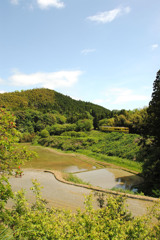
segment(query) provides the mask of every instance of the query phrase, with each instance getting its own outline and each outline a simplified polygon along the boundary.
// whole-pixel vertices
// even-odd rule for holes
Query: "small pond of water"
[[[101,188],[111,189],[115,187],[118,188],[127,189],[131,190],[133,186],[138,184],[142,182],[142,178],[134,174],[127,172],[123,170],[117,169],[106,168],[104,169],[99,169],[91,171],[82,172],[78,173],[75,173],[75,175],[84,181],[89,183],[94,186],[103,187]]]

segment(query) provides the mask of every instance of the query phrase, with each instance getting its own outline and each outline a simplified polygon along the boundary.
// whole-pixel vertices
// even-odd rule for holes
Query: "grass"
[[[118,166],[127,170],[134,171],[138,173],[142,173],[142,163],[135,161],[136,157],[140,150],[139,141],[140,136],[135,134],[114,133],[105,133],[98,131],[92,131],[87,133],[87,137],[80,138],[68,136],[53,136],[49,138],[44,139],[40,139],[39,143],[45,146],[48,146],[68,152],[76,153],[77,152],[87,156],[95,159],[100,162],[104,162]]]
[[[73,153],[75,154],[75,151],[69,150],[71,151],[60,151],[59,149],[55,149],[57,152],[52,151],[47,148],[46,148],[42,146],[36,146],[25,144],[21,144],[24,146],[28,146],[30,150],[36,151],[38,154],[38,159],[33,159],[32,161],[25,164],[25,167],[33,168],[48,169],[62,170],[62,171],[67,167],[72,165],[76,165],[86,169],[92,169],[93,165],[95,165],[95,162],[91,163],[91,161],[87,162],[81,160],[79,156],[72,156],[69,154],[64,154],[67,153]],[[116,166],[127,169],[128,170],[133,171],[137,173],[141,173],[142,171],[142,163],[135,161],[115,156],[108,156],[104,154],[93,152],[91,150],[81,149],[80,149],[76,151],[76,152],[84,155],[94,159],[98,161],[103,164],[103,162],[115,165]],[[60,154],[58,154],[59,151]]]
[[[67,181],[79,184],[87,185],[91,185],[89,183],[82,180],[76,176],[71,173],[64,173],[62,174],[64,179]]]
[[[127,190],[127,188],[125,191],[125,189],[113,187],[111,190],[118,192],[127,193],[125,194],[129,193],[127,194],[132,194],[137,195],[144,196],[144,193],[143,192],[137,193],[139,192],[135,192],[131,190]]]
[[[89,157],[91,157],[101,162],[103,162],[113,164],[120,167],[124,168],[128,170],[134,171],[138,173],[141,173],[142,171],[142,163],[131,160],[126,159],[114,156],[108,156],[104,154],[96,153],[89,150],[78,150],[78,152],[85,155]]]

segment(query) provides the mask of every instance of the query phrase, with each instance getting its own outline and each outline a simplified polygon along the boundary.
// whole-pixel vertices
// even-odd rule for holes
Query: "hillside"
[[[71,116],[73,114],[77,114],[82,113],[86,111],[90,113],[93,117],[98,117],[98,119],[102,119],[106,117],[110,117],[111,113],[111,111],[100,106],[89,102],[79,101],[75,100],[68,96],[66,96],[53,90],[45,89],[46,88],[42,88],[38,89],[35,89],[23,91],[19,92],[19,91],[12,92],[0,94],[0,106],[3,106],[13,111],[31,109],[40,111],[44,113],[49,112],[56,111],[60,113],[60,114],[67,115],[67,117]]]

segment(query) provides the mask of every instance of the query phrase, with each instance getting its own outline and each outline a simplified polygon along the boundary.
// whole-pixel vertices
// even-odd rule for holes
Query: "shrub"
[[[46,138],[50,136],[49,131],[48,133],[47,129],[43,129],[43,131],[42,129],[39,135],[43,138]]]
[[[63,136],[79,137],[86,137],[87,135],[87,134],[83,132],[69,131],[68,132],[64,132],[60,135]]]

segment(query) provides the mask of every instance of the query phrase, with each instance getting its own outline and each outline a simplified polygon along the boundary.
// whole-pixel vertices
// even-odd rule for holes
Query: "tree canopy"
[[[12,172],[12,170],[16,168],[23,163],[24,160],[30,159],[31,155],[26,149],[27,148],[21,148],[17,145],[15,144],[19,141],[20,133],[16,129],[15,121],[15,117],[10,112],[5,109],[1,108],[0,111],[0,170],[1,172],[6,171],[10,173]]]
[[[145,193],[153,196],[160,197],[160,69],[157,73],[157,74],[156,78],[153,84],[153,89],[152,98],[149,104],[148,113],[147,125],[146,132],[150,135],[149,137],[145,136],[145,143],[144,148],[145,156],[144,154],[143,174],[145,181],[145,187],[144,189]]]
[[[156,79],[155,80],[153,84],[153,89],[152,98],[149,104],[148,113],[148,127],[150,135],[153,135],[158,142],[159,146],[160,144],[160,69],[157,73]]]

